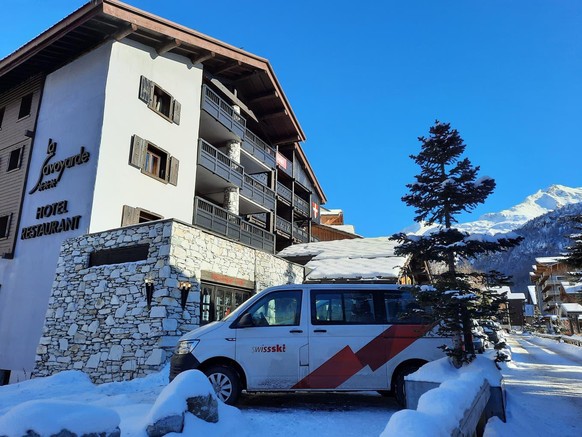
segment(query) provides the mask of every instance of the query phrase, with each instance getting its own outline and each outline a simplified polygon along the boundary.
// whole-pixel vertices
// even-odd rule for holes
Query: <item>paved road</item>
[[[524,336],[509,336],[508,343],[512,351],[512,363],[503,370],[507,395],[508,422],[507,426],[511,427],[515,435],[532,436],[552,434],[564,436],[582,436],[582,349],[576,349],[534,337]]]

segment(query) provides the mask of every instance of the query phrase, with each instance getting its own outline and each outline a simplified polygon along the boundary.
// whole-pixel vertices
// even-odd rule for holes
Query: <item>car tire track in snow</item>
[[[579,414],[582,409],[582,349],[567,345],[563,345],[543,339],[516,335],[507,337],[507,343],[511,349],[512,361],[503,366],[504,381],[506,392],[507,423],[489,430],[487,437],[510,435],[514,437],[528,437],[556,433],[563,436],[582,436],[582,421]]]

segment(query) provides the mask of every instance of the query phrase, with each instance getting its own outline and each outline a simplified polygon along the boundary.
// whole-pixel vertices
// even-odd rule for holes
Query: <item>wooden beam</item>
[[[242,65],[242,62],[240,61],[235,61],[225,66],[221,69],[214,72],[213,71],[213,75],[219,75],[238,66]]]
[[[181,45],[181,41],[177,39],[173,39],[163,44],[155,49],[159,56]]]
[[[272,140],[272,143],[275,144],[279,145],[295,143],[301,141],[301,139],[299,135],[296,135],[288,137],[284,137]]]
[[[206,61],[215,57],[217,53],[213,52],[209,52],[209,53],[195,57],[193,57],[191,58],[191,62],[195,65],[199,63],[202,63]]]
[[[254,70],[250,72],[239,77],[235,80],[238,83],[247,80],[258,75],[262,71],[256,70]]]
[[[128,36],[136,31],[137,31],[138,27],[136,24],[132,23],[131,24],[120,30],[112,35],[113,38],[117,41],[119,41]]]
[[[288,116],[289,114],[287,110],[281,110],[281,111],[260,115],[258,118],[261,120],[267,120],[281,117]]]
[[[248,99],[247,100],[248,104],[253,104],[261,102],[279,98],[279,93],[275,90],[276,91],[271,91],[267,93],[256,95]]]

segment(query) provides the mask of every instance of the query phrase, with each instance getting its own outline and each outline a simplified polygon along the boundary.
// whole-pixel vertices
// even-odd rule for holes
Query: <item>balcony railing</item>
[[[300,242],[305,243],[309,242],[309,237],[308,232],[301,228],[295,225],[293,225],[293,239],[294,239]]]
[[[202,109],[206,111],[232,132],[239,136],[240,138],[244,138],[246,129],[246,122],[245,118],[235,112],[231,105],[230,105],[211,89],[207,85],[203,85],[203,90]]]
[[[246,129],[242,144],[242,148],[257,159],[265,164],[270,168],[274,168],[276,161],[276,152],[265,142],[248,129]]]
[[[274,241],[274,235],[250,223],[244,221],[240,217],[229,212],[200,198],[195,198],[194,217],[194,224],[252,247],[273,253],[275,248]]]
[[[287,187],[281,183],[277,181],[277,195],[288,202],[290,204],[292,203],[293,195],[292,190]]]
[[[233,161],[228,157],[210,144],[199,138],[199,146],[198,163],[212,172],[217,175],[241,188],[243,187],[244,173],[244,169],[238,164]]]
[[[292,233],[292,224],[284,219],[281,219],[283,218],[277,216],[275,222],[275,229],[281,233],[282,234],[288,237],[291,237]]]
[[[241,194],[247,198],[254,201],[270,210],[274,210],[276,202],[275,192],[257,180],[245,174]]]
[[[294,208],[305,217],[309,217],[310,216],[310,212],[309,203],[303,199],[296,195],[294,195]]]

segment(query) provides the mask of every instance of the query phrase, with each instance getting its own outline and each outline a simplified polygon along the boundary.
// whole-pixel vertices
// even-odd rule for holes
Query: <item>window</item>
[[[277,291],[269,294],[254,304],[248,311],[252,318],[253,325],[257,327],[266,326],[296,326],[300,324],[301,302],[301,291]]]
[[[2,125],[5,112],[5,107],[1,107],[3,108],[0,108],[0,130],[2,129]]]
[[[387,320],[388,323],[404,323],[413,324],[422,323],[424,318],[431,313],[430,308],[423,308],[412,294],[408,291],[404,290],[405,291],[392,291],[384,293],[384,302]]]
[[[140,168],[143,173],[169,184],[177,185],[179,168],[179,160],[171,156],[164,150],[158,147],[152,143],[139,137],[135,134],[132,139],[132,147],[130,159],[130,165]]]
[[[131,207],[125,204],[123,207],[121,226],[127,226],[157,220],[163,219],[163,216],[157,214],[140,208]]]
[[[373,324],[381,322],[382,318],[380,314],[376,314],[373,292],[365,290],[359,291],[346,290],[344,291],[316,291],[312,292],[312,322],[315,324]]]
[[[162,116],[169,121],[180,125],[181,104],[162,88],[154,82],[141,75],[139,95],[140,100],[144,101],[148,106],[148,107]]]
[[[33,94],[29,93],[22,98],[19,111],[18,119],[21,119],[26,117],[30,115],[31,114],[32,102]]]
[[[0,239],[8,237],[10,224],[11,214],[6,215],[0,216]]]
[[[16,149],[15,149],[10,152],[9,160],[7,170],[8,172],[14,170],[19,169],[21,164],[21,160],[23,148],[21,147]]]
[[[89,259],[89,267],[117,264],[147,260],[149,249],[149,244],[141,244],[139,245],[131,246],[111,249],[99,250],[91,253]]]

